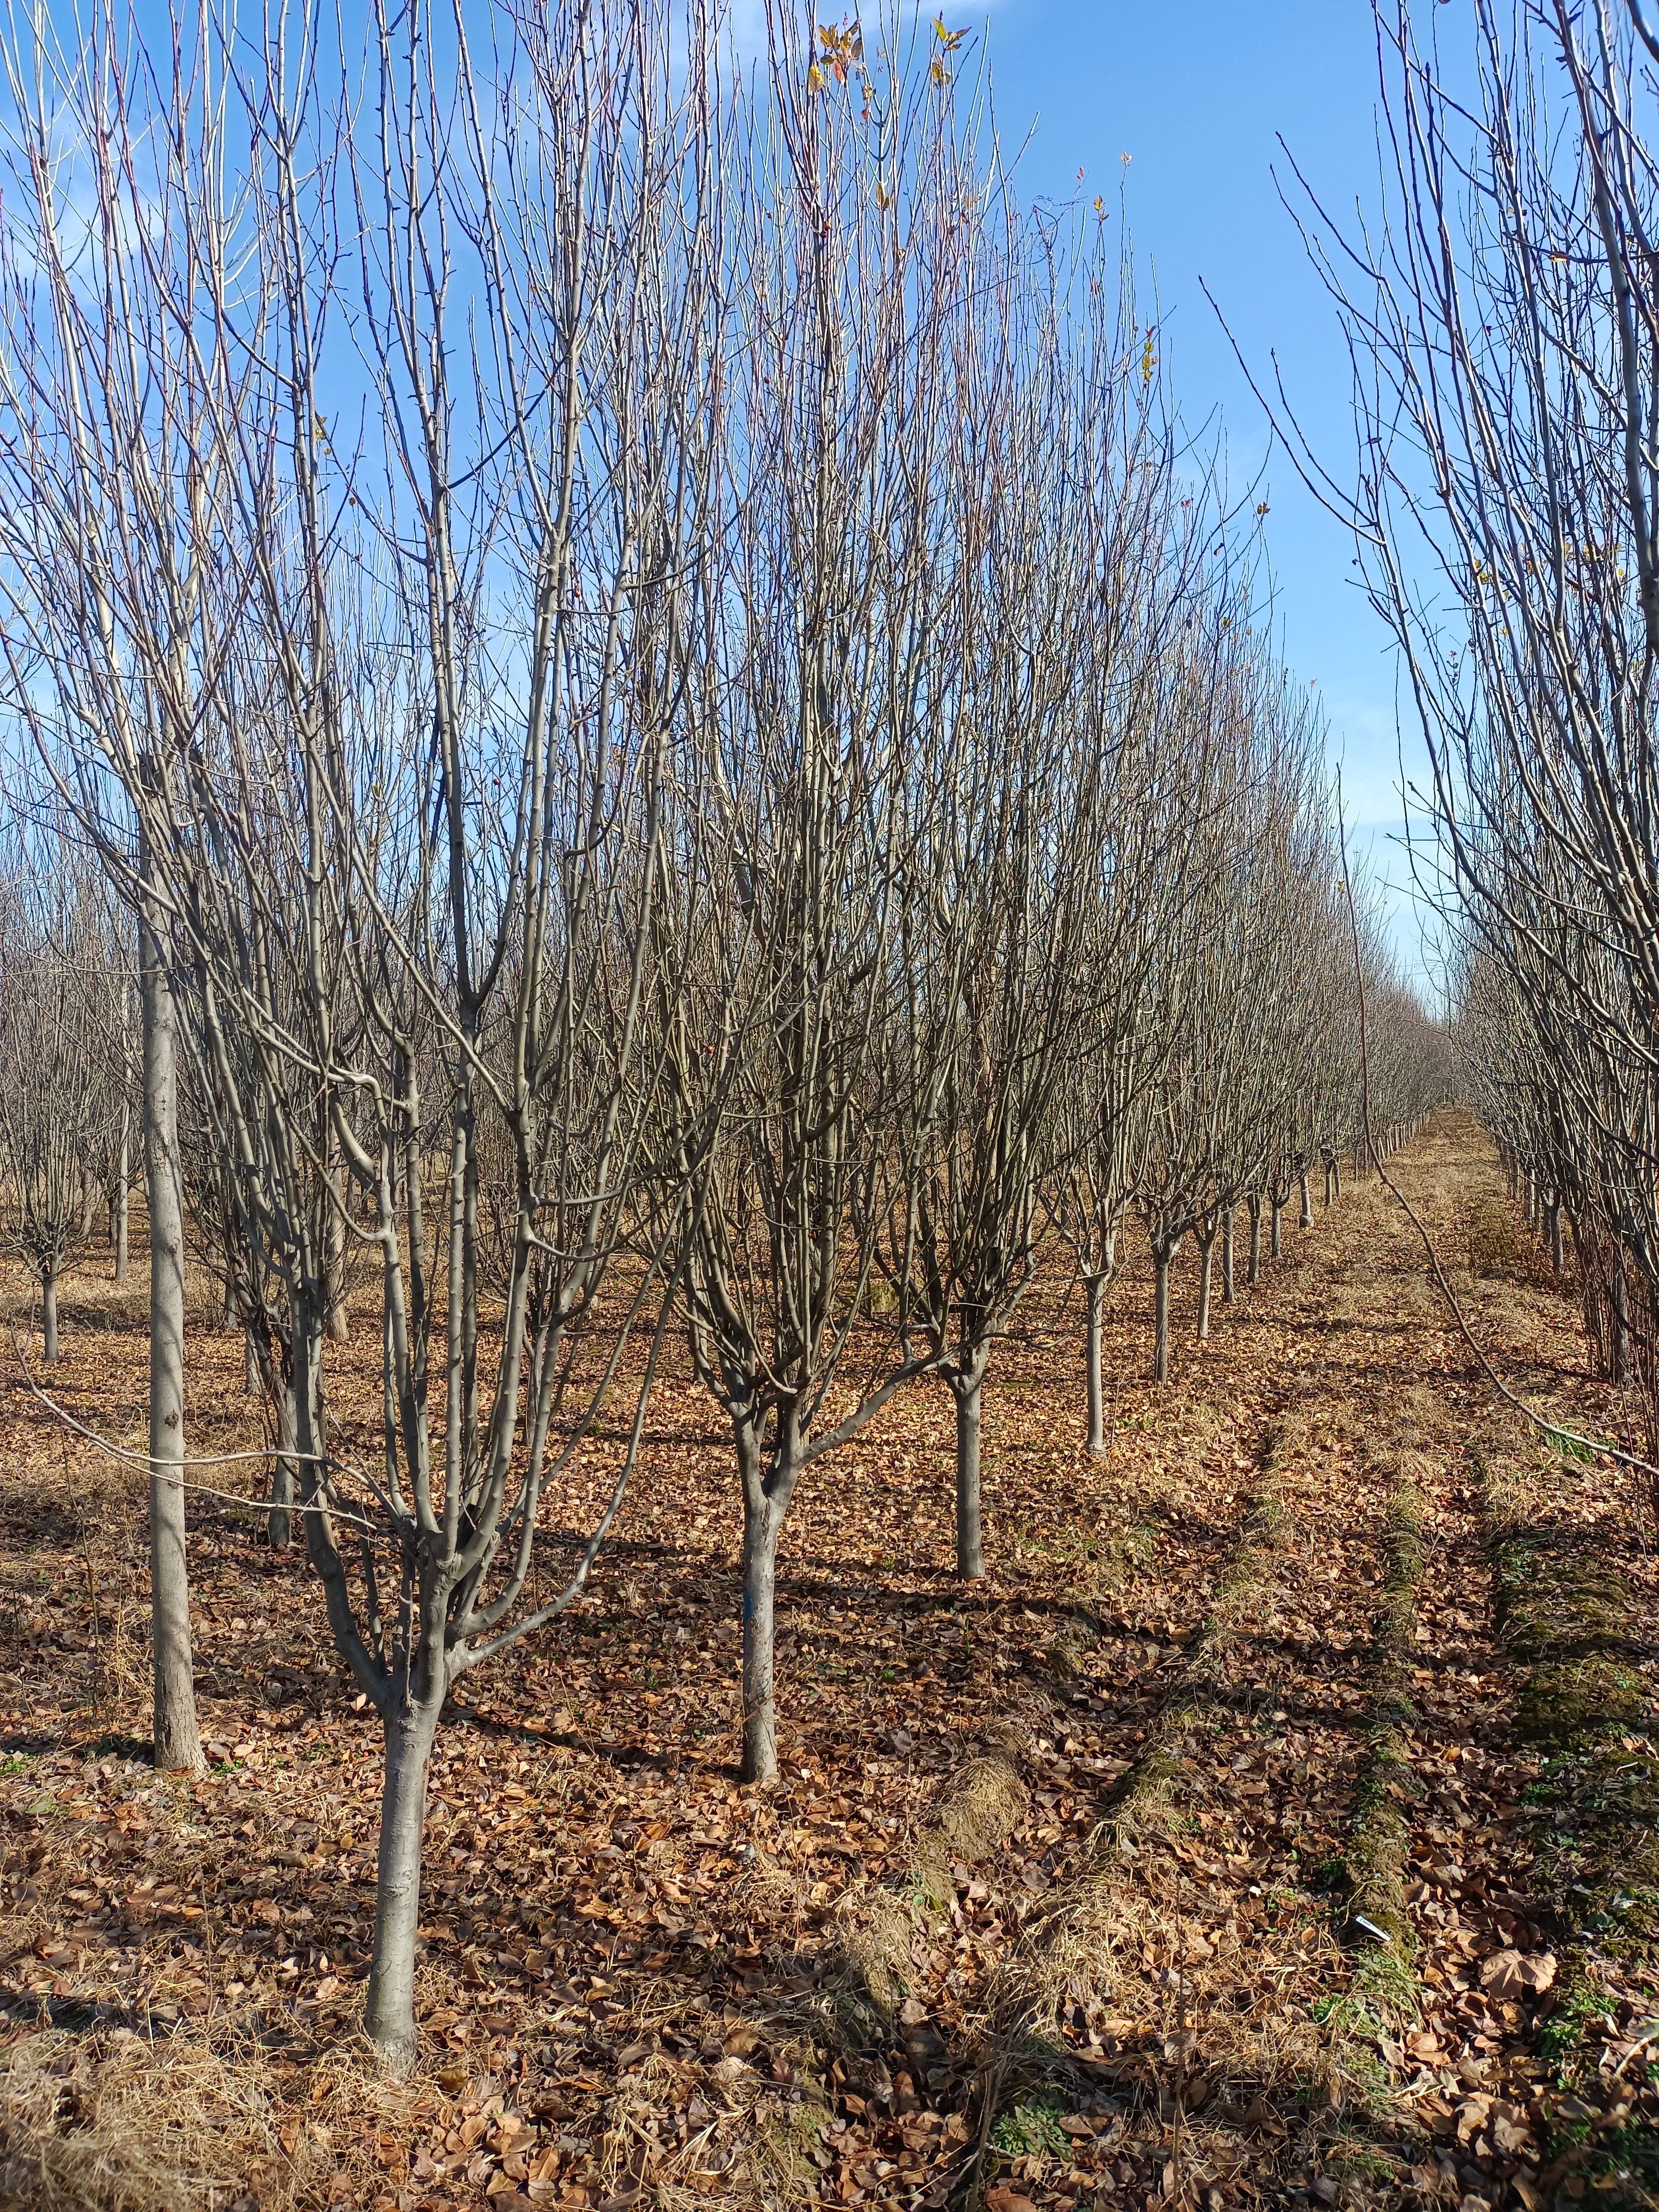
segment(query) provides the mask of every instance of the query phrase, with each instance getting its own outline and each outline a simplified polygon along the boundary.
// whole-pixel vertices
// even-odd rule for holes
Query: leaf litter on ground
[[[1198,1346],[1188,1329],[1171,1387],[1148,1384],[1150,1270],[1132,1264],[1109,1311],[1109,1450],[1083,1451],[1078,1312],[1057,1284],[1034,1295],[986,1390],[988,1577],[966,1589],[951,1574],[950,1401],[918,1389],[803,1490],[780,1563],[781,1778],[767,1791],[737,1787],[738,1516],[728,1452],[688,1373],[670,1374],[652,1404],[652,1444],[586,1599],[453,1704],[434,1760],[422,1929],[422,2067],[404,2086],[380,2079],[354,2039],[371,1923],[379,1778],[374,1716],[355,1705],[297,1557],[270,1554],[257,1509],[191,1501],[198,1687],[210,1771],[191,1783],[146,1764],[143,1493],[125,1473],[63,1437],[16,1385],[4,1401],[0,1794],[8,1838],[0,1899],[0,2170],[89,2205],[433,2205],[947,2204],[977,2187],[986,2205],[1543,2203],[1638,2169],[1651,2101],[1652,1953],[1575,1929],[1553,1824],[1550,1756],[1516,1726],[1517,1673],[1492,1610],[1488,1464],[1549,1458],[1493,1411],[1402,1220],[1371,1181],[1316,1218]],[[1407,1929],[1385,1973],[1338,1901],[1361,1791],[1390,1503],[1377,1440],[1413,1455],[1423,1553],[1396,1778]],[[1518,1240],[1508,1277],[1458,1278],[1487,1340],[1522,1387],[1613,1434],[1624,1411],[1588,1369],[1576,1307]],[[1622,1477],[1554,1458],[1548,1512],[1622,1576],[1638,1746],[1651,1715],[1654,1577]],[[89,1281],[66,1309],[61,1400],[103,1433],[137,1434],[143,1419],[143,1309]],[[1490,1146],[1464,1115],[1442,1115],[1397,1166],[1449,1252],[1500,1186]],[[257,1440],[236,1341],[198,1329],[190,1418],[209,1449]],[[1000,1814],[939,1863],[951,1780],[989,1754],[1018,1775]],[[601,1447],[547,1504],[552,1576],[605,1481]],[[333,1386],[367,1434],[379,1396],[362,1329]],[[1574,1959],[1573,2063],[1563,2069],[1556,1960]],[[857,1931],[881,1920],[891,1987],[860,1970]],[[1242,1549],[1271,1462],[1276,1518]],[[1006,2027],[1011,1974],[1024,1991],[1018,2037]],[[1052,1940],[1086,1905],[1086,1943]]]

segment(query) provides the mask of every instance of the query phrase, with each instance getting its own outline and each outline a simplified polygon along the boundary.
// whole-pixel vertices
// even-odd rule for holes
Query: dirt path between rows
[[[205,1502],[192,1517],[203,1707],[216,1770],[193,1788],[154,1775],[143,1759],[142,1565],[135,1496],[10,1390],[0,1412],[0,2202],[101,2206],[635,2207],[707,2204],[1041,2207],[1653,2203],[1659,1867],[1653,1859],[1656,1575],[1634,1488],[1501,1415],[1430,1283],[1415,1233],[1373,1179],[1345,1194],[1153,1388],[1144,1267],[1114,1294],[1106,1357],[1119,1381],[1103,1460],[1082,1451],[1075,1304],[1045,1293],[994,1366],[986,1403],[991,1576],[966,1591],[950,1575],[948,1401],[916,1392],[805,1494],[786,1539],[781,1603],[785,1778],[768,1794],[735,1787],[735,1499],[722,1443],[688,1376],[670,1376],[653,1410],[654,1447],[591,1598],[533,1653],[485,1680],[441,1739],[427,1869],[422,2073],[404,2088],[377,2082],[349,2046],[373,1893],[374,1743],[340,1687],[300,1565],[264,1550],[257,1516]],[[1559,1418],[1612,1434],[1623,1409],[1589,1375],[1576,1310],[1507,1204],[1492,1146],[1466,1115],[1442,1114],[1395,1163],[1494,1358]],[[143,1310],[92,1284],[66,1304],[65,1400],[110,1431],[139,1419]],[[203,1325],[191,1431],[229,1444],[254,1437],[234,1345]],[[374,1421],[373,1342],[349,1346],[337,1388]],[[551,1510],[578,1528],[592,1468]]]

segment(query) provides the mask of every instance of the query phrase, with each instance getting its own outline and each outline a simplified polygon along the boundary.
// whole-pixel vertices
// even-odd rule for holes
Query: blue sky
[[[1378,206],[1376,56],[1370,9],[1363,0],[1273,0],[1273,4],[1221,6],[1217,0],[1130,6],[1119,0],[1002,0],[991,10],[945,8],[948,26],[976,22],[988,40],[998,129],[1006,151],[1036,129],[1021,167],[1032,196],[1070,197],[1081,166],[1088,199],[1100,191],[1115,210],[1121,185],[1136,257],[1155,282],[1177,401],[1192,427],[1216,410],[1226,435],[1231,477],[1241,487],[1267,458],[1267,530],[1287,660],[1322,692],[1358,846],[1395,885],[1395,938],[1403,959],[1418,967],[1420,931],[1406,896],[1394,658],[1383,628],[1352,583],[1352,547],[1344,530],[1304,490],[1282,449],[1269,454],[1267,427],[1200,283],[1207,283],[1257,374],[1268,377],[1275,352],[1304,428],[1340,481],[1352,451],[1347,361],[1336,318],[1276,191],[1274,172],[1293,189],[1279,137],[1334,214]],[[1422,777],[1422,745],[1407,709],[1404,752],[1407,775]]]
[[[1280,137],[1329,210],[1342,219],[1381,200],[1376,141],[1376,60],[1369,0],[1165,1],[1164,6],[1089,0],[921,0],[952,28],[970,27],[988,53],[997,126],[1006,157],[1024,145],[1018,173],[1030,198],[1105,198],[1115,229],[1126,215],[1147,300],[1156,292],[1162,357],[1187,426],[1224,433],[1231,483],[1241,494],[1261,468],[1279,620],[1289,666],[1317,684],[1328,716],[1333,757],[1340,761],[1354,848],[1375,876],[1392,884],[1393,935],[1402,962],[1429,986],[1404,849],[1394,656],[1387,634],[1357,588],[1348,534],[1304,489],[1283,450],[1270,450],[1267,425],[1200,281],[1207,285],[1259,378],[1271,380],[1274,355],[1304,429],[1340,482],[1352,453],[1348,366],[1337,319],[1279,195],[1274,175],[1294,190]],[[731,0],[740,46],[763,40],[766,0]],[[1423,748],[1407,706],[1403,750],[1407,776],[1423,779]],[[843,21],[856,0],[803,0],[823,21]],[[1463,11],[1432,9],[1423,6],[1455,48]],[[866,29],[888,0],[866,0]]]

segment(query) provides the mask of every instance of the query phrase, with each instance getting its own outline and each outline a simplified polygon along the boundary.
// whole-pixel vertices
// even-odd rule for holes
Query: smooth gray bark
[[[1563,1271],[1565,1258],[1562,1224],[1562,1209],[1559,1200],[1551,1205],[1549,1211],[1549,1240],[1553,1272],[1559,1276]]]
[[[1248,1273],[1248,1282],[1253,1285],[1260,1283],[1262,1266],[1261,1200],[1259,1194],[1252,1194],[1248,1200],[1250,1225],[1250,1239]]]
[[[328,1209],[325,1235],[325,1334],[330,1340],[342,1344],[349,1340],[349,1330],[345,1303],[346,1228],[343,1208],[343,1171],[337,1161],[331,1163],[325,1202]]]
[[[130,1109],[124,1104],[121,1114],[118,1188],[115,1194],[114,1281],[118,1285],[127,1281],[130,1266],[131,1202],[130,1194],[131,1168]]]
[[[1213,1232],[1209,1238],[1198,1240],[1200,1258],[1198,1308],[1196,1334],[1200,1341],[1208,1340],[1211,1331],[1211,1299],[1214,1237]]]
[[[1282,1224],[1283,1202],[1274,1197],[1271,1206],[1271,1225],[1270,1245],[1271,1256],[1276,1260],[1282,1256]]]
[[[251,1325],[245,1329],[245,1376],[248,1388],[262,1390],[273,1409],[276,1434],[268,1504],[267,1538],[272,1550],[286,1550],[293,1540],[292,1516],[296,1495],[299,1413],[293,1379],[284,1382],[265,1338]]]
[[[1313,1218],[1310,1179],[1304,1170],[1300,1176],[1300,1208],[1299,1226],[1304,1230],[1312,1226]]]
[[[401,1703],[386,1716],[384,1771],[373,1952],[365,2011],[365,2030],[387,2069],[400,2077],[411,2071],[418,2051],[413,1990],[420,1905],[421,1863],[429,1757],[443,1698],[440,1689],[421,1701]]]
[[[1095,1455],[1104,1451],[1102,1334],[1107,1279],[1104,1275],[1096,1275],[1086,1279],[1087,1313],[1086,1369],[1087,1396],[1087,1449]]]
[[[778,1771],[775,1692],[776,1550],[784,1516],[763,1497],[758,1510],[751,1510],[745,1498],[743,1559],[744,1609],[742,1668],[743,1734],[741,1778],[746,1784],[766,1783],[775,1779]]]
[[[1155,1292],[1155,1345],[1154,1380],[1160,1383],[1168,1383],[1170,1369],[1170,1273],[1171,1252],[1158,1251],[1155,1255],[1156,1283]]]
[[[199,1770],[204,1764],[196,1717],[185,1542],[184,1400],[185,1249],[181,1168],[177,1139],[177,1011],[153,930],[141,918],[144,1133],[150,1244],[149,1345],[149,1505],[155,1763],[158,1770]]]
[[[43,1364],[49,1365],[57,1364],[60,1357],[58,1317],[58,1267],[55,1262],[47,1267],[42,1280]]]
[[[296,1418],[293,1387],[278,1387],[275,1394],[277,1428],[277,1448],[272,1468],[267,1538],[272,1550],[286,1551],[292,1540],[291,1515],[295,1495],[295,1459]]]
[[[1235,1259],[1235,1206],[1230,1205],[1224,1212],[1222,1228],[1223,1266],[1222,1294],[1223,1303],[1233,1303],[1236,1296]]]
[[[956,1513],[957,1572],[963,1579],[980,1579],[985,1573],[981,1481],[981,1407],[984,1358],[976,1358],[964,1376],[951,1378],[957,1413],[957,1493]]]

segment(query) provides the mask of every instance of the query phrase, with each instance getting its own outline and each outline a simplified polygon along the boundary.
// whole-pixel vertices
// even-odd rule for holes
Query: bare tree
[[[373,126],[343,143],[315,51],[181,40],[184,81],[123,67],[107,33],[83,57],[12,40],[15,85],[51,76],[53,111],[24,131],[29,282],[6,333],[4,461],[33,504],[14,592],[22,632],[54,676],[56,713],[32,702],[37,736],[147,917],[147,974],[171,985],[246,1240],[285,1307],[299,1515],[337,1645],[384,1720],[386,1761],[368,2033],[393,2066],[414,2056],[412,1991],[428,1754],[449,1686],[574,1599],[615,1513],[639,1434],[613,1468],[611,1505],[551,1598],[530,1594],[540,1493],[576,1450],[640,1330],[659,1343],[677,1182],[651,1212],[640,1164],[656,1079],[642,1022],[663,869],[674,712],[664,580],[683,590],[706,541],[700,440],[717,373],[719,119],[702,15],[681,69],[665,7],[527,15],[491,77],[476,68],[459,23],[377,16],[370,56]],[[333,1224],[374,1254],[380,1274],[386,1423],[379,1466],[342,1456],[329,1413],[326,1354]],[[511,1268],[501,1302],[482,1296],[477,1171],[483,1097],[508,1133],[515,1164]],[[325,406],[367,355],[379,437],[348,441]],[[52,165],[72,138],[99,220],[71,241]],[[159,520],[166,562],[144,532],[88,547],[85,520],[140,503]],[[166,620],[175,571],[189,580],[184,643]],[[608,1304],[600,1291],[625,1244],[645,1250]],[[343,284],[357,294],[353,339],[337,319]],[[103,595],[90,638],[79,573]],[[230,173],[255,179],[246,205],[223,198]],[[429,1192],[422,1142],[434,1138],[441,1170]],[[627,1369],[644,1400],[649,1356]]]
[[[1392,629],[1431,760],[1431,811],[1440,833],[1443,897],[1488,1013],[1495,971],[1535,1046],[1538,1111],[1504,1124],[1528,1148],[1519,1184],[1571,1180],[1568,1160],[1540,1158],[1533,1140],[1545,1122],[1578,1153],[1620,1264],[1659,1283],[1659,838],[1653,739],[1653,682],[1659,659],[1659,459],[1650,437],[1659,375],[1654,278],[1659,179],[1652,144],[1651,27],[1639,0],[1513,11],[1479,0],[1455,90],[1443,81],[1442,27],[1403,1],[1378,8],[1387,219],[1352,239],[1308,196],[1307,239],[1330,288],[1354,353],[1358,453],[1352,474],[1322,471],[1281,401],[1278,416],[1310,481],[1355,527],[1357,560],[1375,605]],[[1466,1030],[1490,1044],[1485,1014]]]
[[[7,1188],[0,1231],[40,1289],[43,1359],[49,1366],[59,1360],[59,1290],[64,1275],[90,1244],[110,1162],[118,1151],[124,1098],[119,1078],[121,1025],[128,981],[108,935],[86,856],[47,830],[15,836],[0,884],[0,1152]]]
[[[895,1213],[883,1267],[956,1403],[956,1565],[965,1578],[984,1573],[981,1479],[981,1396],[990,1355],[1033,1279],[1072,1090],[1086,1042],[1133,1019],[1147,964],[1144,908],[1158,856],[1146,723],[1156,666],[1182,611],[1169,544],[1176,508],[1169,436],[1146,361],[1128,276],[1094,245],[1075,308],[1058,291],[1052,259],[1016,233],[968,296],[965,331],[954,347],[956,434],[937,527],[957,555],[939,623],[909,824],[902,992],[918,1167],[907,1211]]]
[[[741,375],[725,397],[724,568],[687,615],[685,646],[696,813],[684,866],[708,872],[709,901],[684,963],[693,988],[658,1005],[670,1073],[665,1162],[717,1115],[723,1133],[696,1182],[684,1271],[695,1368],[731,1425],[744,1513],[743,1773],[753,1782],[775,1774],[775,1617],[778,1541],[799,1481],[939,1357],[912,1329],[906,1301],[873,1295],[889,1224],[915,1219],[917,1105],[933,1086],[904,1047],[897,1014],[909,976],[908,826],[926,758],[922,721],[952,558],[933,526],[954,425],[946,339],[974,255],[975,178],[952,135],[946,88],[927,78],[871,81],[856,33],[823,33],[820,49],[781,18],[746,155],[751,179],[733,241]]]

